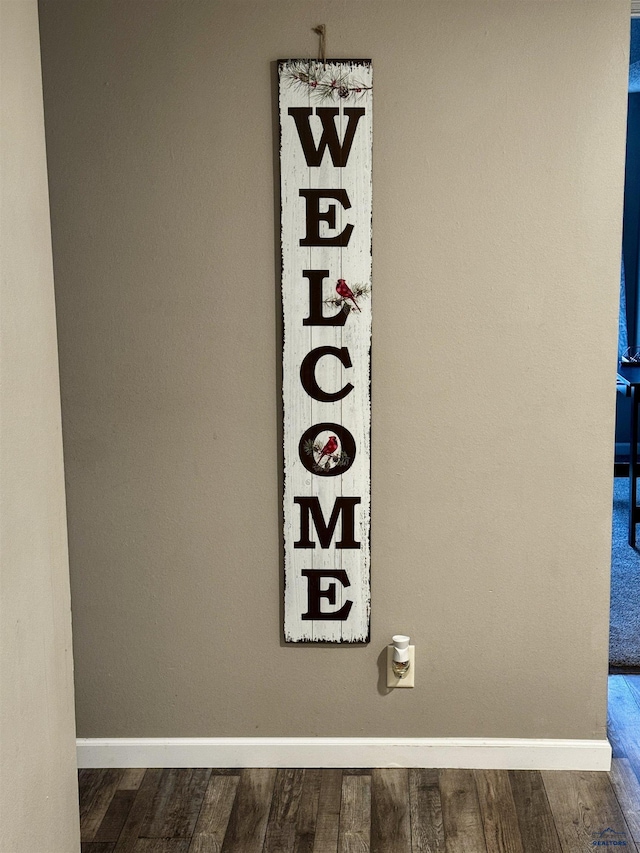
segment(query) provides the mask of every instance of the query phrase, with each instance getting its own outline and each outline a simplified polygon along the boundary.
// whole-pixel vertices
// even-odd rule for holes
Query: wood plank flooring
[[[446,770],[393,768],[368,770],[264,769],[223,770],[215,769],[81,770],[79,774],[82,853],[367,853],[577,853],[605,847],[640,853],[640,675],[618,675],[610,677],[609,736],[615,754],[611,773],[550,771]]]

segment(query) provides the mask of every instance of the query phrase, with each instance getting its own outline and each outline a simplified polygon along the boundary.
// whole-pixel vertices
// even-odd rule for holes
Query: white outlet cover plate
[[[415,685],[415,646],[411,645],[408,647],[409,651],[409,656],[410,666],[408,671],[404,678],[399,678],[394,675],[392,666],[393,658],[393,645],[387,646],[387,688],[413,688]]]

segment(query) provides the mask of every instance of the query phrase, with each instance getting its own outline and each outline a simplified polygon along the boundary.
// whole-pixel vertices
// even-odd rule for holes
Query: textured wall
[[[247,735],[604,737],[605,729],[608,602],[616,342],[629,24],[628,4],[607,0],[564,2],[283,2],[41,1],[41,25],[58,311],[76,653],[78,729],[81,736],[236,736]],[[374,60],[374,288],[372,532],[372,642],[364,647],[285,647],[281,641],[278,228],[274,59],[316,53],[315,23],[327,24],[329,55]],[[379,686],[378,657],[393,632],[409,632],[417,646],[417,687],[389,694]]]
[[[1,368],[0,513],[1,524],[0,573],[0,853],[72,853],[80,850],[78,819],[69,584],[55,314],[39,48],[37,4],[34,0],[2,0],[0,7],[0,74],[2,81],[0,164],[2,185],[0,269],[1,273],[0,364]]]

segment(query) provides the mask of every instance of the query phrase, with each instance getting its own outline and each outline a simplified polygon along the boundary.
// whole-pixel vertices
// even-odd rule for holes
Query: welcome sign
[[[370,600],[370,420],[372,149],[372,69],[370,60],[290,60],[278,62],[279,80],[282,268],[282,296],[284,320],[283,369],[284,439],[284,525],[285,571],[284,635],[287,642],[366,642],[369,638]]]

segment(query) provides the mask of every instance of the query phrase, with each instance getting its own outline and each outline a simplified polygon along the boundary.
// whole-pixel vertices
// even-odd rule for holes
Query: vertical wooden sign
[[[372,69],[370,60],[279,61],[282,276],[284,324],[283,365],[284,444],[285,641],[292,642],[367,642],[369,638],[370,598],[370,400],[372,160]]]

